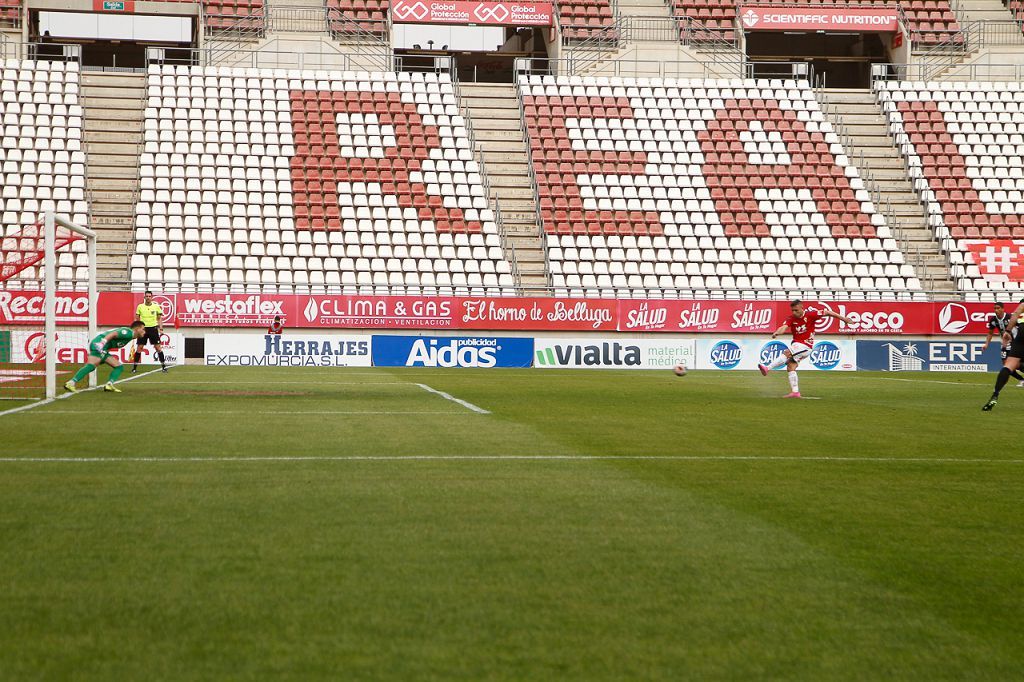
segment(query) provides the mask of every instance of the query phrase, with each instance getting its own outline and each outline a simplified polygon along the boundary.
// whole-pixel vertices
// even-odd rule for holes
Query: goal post
[[[88,266],[87,283],[88,308],[87,313],[87,336],[89,340],[97,334],[97,315],[98,297],[96,277],[96,235],[92,230],[74,223],[51,212],[45,212],[44,217],[44,310],[45,366],[45,399],[54,399],[56,395],[57,337],[57,315],[56,306],[57,284],[57,226],[64,228],[86,240]],[[90,386],[96,386],[96,372],[90,374],[89,381]]]
[[[46,212],[37,220],[30,214],[3,213],[4,223],[0,225],[0,399],[18,401],[53,399],[58,395],[58,374],[70,372],[73,365],[81,364],[89,341],[97,332],[96,236],[93,231],[53,212]],[[95,372],[90,377],[90,385],[95,385]]]

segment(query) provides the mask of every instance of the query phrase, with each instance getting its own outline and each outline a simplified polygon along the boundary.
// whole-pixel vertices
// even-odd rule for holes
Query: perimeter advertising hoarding
[[[463,337],[374,335],[372,346],[373,365],[391,367],[451,367],[474,368],[514,367],[519,368],[530,367],[533,359],[534,342],[533,338],[515,337]]]
[[[351,335],[322,335],[292,332],[286,335],[230,334],[210,334],[205,337],[205,365],[281,367],[371,367],[371,337]]]
[[[85,329],[57,330],[57,354],[56,361],[61,364],[77,365],[86,363],[88,359],[88,344],[91,339]],[[11,357],[9,361],[15,363],[41,363],[45,360],[44,335],[41,329],[37,331],[24,331],[11,335]],[[179,333],[170,333],[166,331],[160,336],[167,365],[184,364],[184,336]],[[160,364],[151,345],[142,346],[142,357],[139,362],[145,365]],[[128,364],[132,363],[131,350],[135,344],[130,344],[113,352],[123,363]]]
[[[581,337],[577,338],[539,338],[535,339],[534,366],[547,369],[570,368],[607,369],[670,369],[679,363],[693,369],[695,363],[697,343],[694,339],[680,339],[658,338],[633,339],[622,337]]]
[[[931,341],[907,340],[895,338],[887,340],[869,340],[857,342],[857,357],[859,369],[865,370],[898,372],[909,371],[973,372],[996,372],[1002,367],[999,343],[992,343],[987,346],[981,341],[951,340]]]
[[[219,294],[158,294],[154,297],[165,309],[165,326],[191,327],[266,328],[277,314],[283,318],[287,329],[376,329],[502,331],[607,331],[730,335],[741,334],[767,335],[779,326],[790,311],[786,301],[734,300],[667,300],[409,296]],[[828,319],[819,324],[818,333],[858,336],[871,335],[984,335],[993,304],[956,302],[807,301],[808,307],[831,310],[852,319],[852,324]],[[42,292],[2,290],[0,294],[0,325],[43,326]],[[123,292],[100,292],[98,309],[99,325],[109,327],[130,322],[142,295]],[[57,302],[58,324],[85,325],[88,308],[87,296],[82,292],[59,292]]]
[[[727,370],[756,370],[759,364],[770,364],[787,348],[786,344],[778,340],[735,337],[724,338],[717,337],[698,339],[695,369]],[[822,339],[815,342],[810,357],[801,362],[800,370],[853,371],[857,368],[857,345],[855,341],[842,339]]]

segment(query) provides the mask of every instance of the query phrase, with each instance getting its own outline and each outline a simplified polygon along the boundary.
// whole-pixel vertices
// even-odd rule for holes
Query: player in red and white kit
[[[809,356],[814,346],[815,325],[822,318],[832,317],[852,325],[851,319],[830,311],[820,312],[813,309],[805,309],[802,300],[793,300],[790,305],[792,313],[772,335],[773,339],[789,330],[792,334],[792,340],[788,348],[770,365],[757,365],[763,376],[770,371],[786,364],[791,391],[786,398],[800,398],[797,370],[799,362]]]

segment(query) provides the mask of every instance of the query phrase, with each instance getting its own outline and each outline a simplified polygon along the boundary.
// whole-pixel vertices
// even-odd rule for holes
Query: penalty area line
[[[22,406],[4,411],[0,411],[0,417],[7,415],[23,412],[62,400],[67,399],[80,394],[102,389],[104,384],[97,383],[97,386],[79,390],[74,393],[66,392],[58,395],[52,399],[44,399],[30,405]],[[161,370],[157,368],[145,372],[128,377],[117,382],[119,384],[137,380]],[[58,386],[58,390],[62,390],[63,386]]]
[[[845,456],[832,456],[690,455],[431,455],[353,455],[323,456],[312,455],[308,456],[237,456],[139,457],[135,456],[119,457],[0,457],[0,463],[110,463],[125,462],[129,463],[232,462],[370,462],[447,461],[631,461],[726,462],[840,463],[979,464],[1024,464],[1024,459],[895,457]]]
[[[461,399],[455,397],[445,392],[433,388],[425,384],[417,383],[415,385],[428,392],[438,395],[443,398],[458,404],[480,414],[490,414],[489,411]]]

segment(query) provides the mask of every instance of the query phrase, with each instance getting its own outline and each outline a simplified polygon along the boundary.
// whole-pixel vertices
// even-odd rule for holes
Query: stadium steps
[[[619,16],[671,18],[671,11],[667,3],[662,0],[619,0],[615,6]]]
[[[846,151],[851,163],[857,165],[867,189],[878,194],[880,201],[876,209],[898,220],[900,232],[892,225],[893,236],[900,240],[908,263],[913,265],[925,291],[937,294],[950,294],[956,292],[945,257],[940,250],[918,196],[907,176],[904,162],[889,132],[885,119],[872,92],[858,89],[829,89],[819,93],[827,117],[839,131],[847,136]]]
[[[1001,0],[960,0],[956,5],[959,10],[966,15],[967,21],[1009,21],[1013,20],[1013,16],[1011,12]],[[1024,34],[1022,34],[1022,42],[1024,42]]]
[[[97,279],[104,287],[123,287],[127,281],[129,249],[134,242],[134,203],[138,186],[138,166],[142,140],[143,105],[145,94],[145,74],[83,72],[81,93],[84,112],[83,123],[83,142],[88,161],[86,182],[90,200],[91,225],[97,232]]]
[[[514,249],[520,279],[519,286],[526,289],[549,286],[549,280],[538,221],[535,193],[529,170],[528,148],[524,131],[517,89],[514,85],[474,83],[460,85],[462,110],[471,124],[476,144],[475,153],[486,168],[492,206],[500,210],[507,240]]]

